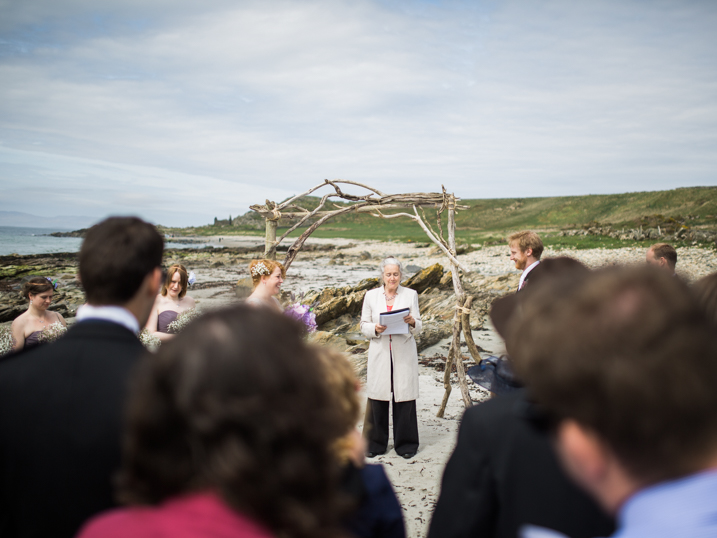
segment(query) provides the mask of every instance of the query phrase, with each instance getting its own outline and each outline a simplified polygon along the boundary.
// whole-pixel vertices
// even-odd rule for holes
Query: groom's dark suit
[[[528,422],[521,411],[525,405],[523,389],[496,398],[468,409],[464,415],[455,450],[445,469],[441,490],[429,530],[429,538],[517,538],[519,527],[527,523],[558,530],[574,538],[612,535],[613,522],[601,512],[596,503],[569,481],[560,467],[547,435],[539,433]]]
[[[60,340],[12,357],[0,363],[0,534],[3,538],[24,537],[72,538],[86,518],[113,506],[112,479],[120,464],[121,423],[128,377],[143,348],[136,336],[125,327],[108,321],[89,320],[76,323]]]

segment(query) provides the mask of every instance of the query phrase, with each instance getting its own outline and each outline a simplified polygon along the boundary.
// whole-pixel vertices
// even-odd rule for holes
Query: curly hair
[[[342,354],[327,347],[316,347],[317,354],[323,365],[324,377],[329,388],[332,392],[338,409],[343,415],[349,425],[348,432],[352,431],[359,418],[360,412],[360,406],[358,392],[360,385],[353,367],[347,358]],[[350,433],[348,438],[345,434],[334,443],[334,450],[342,463],[348,459],[348,453],[351,448]]]
[[[286,277],[286,271],[283,264],[274,260],[262,259],[255,259],[250,262],[249,271],[253,283],[253,287],[256,288],[261,281],[262,276],[269,276],[278,267],[281,271],[282,278]],[[263,268],[259,265],[263,263]],[[265,268],[268,272],[263,271]]]
[[[333,444],[349,427],[322,375],[322,365],[315,351],[304,342],[302,325],[276,312],[242,305],[204,315],[153,356],[147,355],[139,365],[131,389],[124,445],[124,462],[119,477],[119,497],[124,503],[155,504],[175,495],[208,488],[217,491],[230,507],[270,527],[278,536],[305,537],[335,537],[342,500],[336,493],[338,462],[332,450]]]
[[[166,297],[168,289],[172,282],[175,273],[180,273],[180,285],[181,289],[178,297],[181,298],[186,294],[188,282],[188,273],[185,267],[180,264],[173,264],[168,268],[165,280],[161,288],[161,295]]]
[[[22,295],[24,298],[29,300],[29,296],[50,291],[54,291],[54,286],[47,278],[38,276],[37,277],[33,277],[23,284]]]

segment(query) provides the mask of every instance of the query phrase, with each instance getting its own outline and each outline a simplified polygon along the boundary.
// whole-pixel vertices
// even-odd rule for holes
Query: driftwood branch
[[[470,324],[470,311],[473,299],[473,296],[468,296],[463,306],[461,313],[461,321],[464,338],[469,351],[475,363],[479,364],[481,360],[481,357],[472,335]]]

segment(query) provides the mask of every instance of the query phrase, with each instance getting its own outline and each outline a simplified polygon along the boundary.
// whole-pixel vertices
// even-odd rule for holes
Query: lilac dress
[[[174,332],[168,329],[168,326],[177,319],[178,313],[173,311],[164,311],[158,314],[158,319],[157,324],[159,332],[170,334]]]
[[[28,335],[25,339],[24,346],[25,350],[37,346],[41,344],[39,337],[40,337],[42,331],[35,331]]]

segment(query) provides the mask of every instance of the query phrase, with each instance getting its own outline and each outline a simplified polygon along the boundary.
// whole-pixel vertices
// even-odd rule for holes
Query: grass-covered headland
[[[547,245],[578,248],[617,247],[661,241],[671,242],[677,246],[698,245],[714,248],[717,237],[717,187],[692,187],[665,191],[558,197],[486,199],[464,199],[459,202],[469,208],[456,213],[457,239],[460,243],[502,244],[507,234],[522,229],[532,229],[540,232]],[[428,239],[419,226],[409,219],[384,220],[367,214],[346,214],[329,221],[314,232],[315,237],[389,240],[424,242]],[[162,228],[168,233],[178,235],[263,234],[264,222],[260,215],[250,211],[242,216],[224,220],[216,219],[214,224],[201,227],[183,228]],[[319,198],[308,197],[300,204],[309,209],[315,208]],[[426,215],[435,227],[435,210],[426,210]],[[291,225],[290,221],[281,221],[279,235]],[[298,237],[302,228],[291,234]]]

